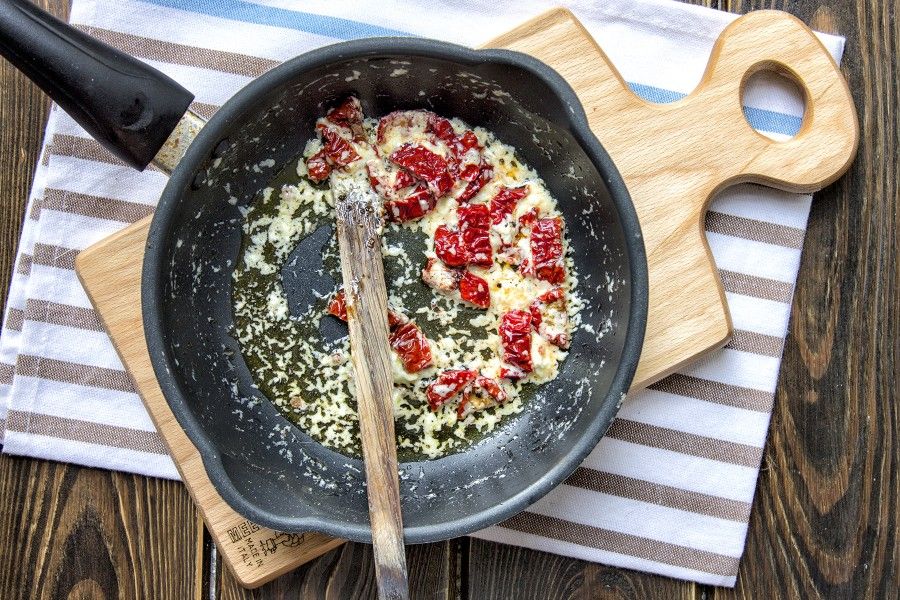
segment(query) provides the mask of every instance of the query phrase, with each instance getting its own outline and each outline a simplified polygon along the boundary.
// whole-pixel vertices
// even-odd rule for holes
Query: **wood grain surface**
[[[858,108],[862,134],[858,158],[847,175],[815,197],[797,288],[763,472],[757,487],[746,550],[735,590],[722,590],[475,540],[458,540],[408,549],[410,580],[414,598],[528,598],[895,598],[898,585],[900,486],[898,455],[900,428],[896,403],[900,347],[900,257],[898,253],[900,152],[898,52],[900,31],[894,0],[798,0],[739,2],[697,2],[739,12],[761,8],[786,9],[817,28],[839,32],[849,38],[842,66]],[[0,598],[374,598],[374,573],[369,548],[350,543],[251,593],[239,588],[206,542],[197,514],[180,484],[53,463],[2,456],[0,468]],[[46,99],[6,63],[0,61],[0,266],[4,298],[47,109]],[[58,15],[66,15],[67,0],[40,1]]]

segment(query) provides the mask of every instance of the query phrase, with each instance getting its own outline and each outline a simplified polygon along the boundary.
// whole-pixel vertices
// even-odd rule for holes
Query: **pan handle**
[[[152,161],[187,110],[194,96],[171,78],[138,60],[94,39],[36,7],[26,0],[0,0],[0,53],[40,87],[95,139],[116,156],[141,171]]]

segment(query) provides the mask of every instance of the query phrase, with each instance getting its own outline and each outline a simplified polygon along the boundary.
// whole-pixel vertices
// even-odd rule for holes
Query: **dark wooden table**
[[[898,584],[900,492],[898,394],[900,390],[900,257],[898,253],[900,161],[900,75],[900,21],[895,0],[705,1],[697,3],[737,12],[773,7],[790,11],[818,29],[841,33],[848,38],[843,68],[853,90],[862,129],[859,155],[849,174],[815,197],[793,308],[768,444],[753,506],[750,530],[736,590],[718,589],[465,538],[409,549],[409,564],[415,597],[488,599],[603,598],[897,598]],[[374,575],[370,549],[350,543],[252,593],[239,588],[214,553],[197,511],[180,483],[43,461],[3,456],[0,465],[0,598],[335,598],[374,598]],[[48,108],[48,100],[4,60],[0,63],[0,296],[4,299]],[[66,15],[69,0],[38,0],[57,15]]]

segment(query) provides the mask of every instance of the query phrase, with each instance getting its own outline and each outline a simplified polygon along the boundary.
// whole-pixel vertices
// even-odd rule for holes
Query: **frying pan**
[[[140,170],[153,161],[172,173],[152,221],[142,273],[142,310],[149,353],[162,390],[176,417],[200,452],[210,480],[230,506],[254,522],[284,532],[318,531],[354,541],[371,541],[362,461],[327,449],[288,422],[258,390],[232,336],[231,276],[241,245],[241,211],[283,166],[297,159],[314,129],[314,121],[330,107],[351,94],[360,98],[367,115],[382,115],[397,109],[426,108],[491,130],[541,175],[563,212],[584,299],[583,321],[557,379],[537,389],[523,411],[466,450],[440,459],[401,462],[400,481],[406,543],[424,543],[468,534],[519,513],[565,479],[590,452],[607,429],[625,395],[638,362],[647,316],[647,265],[638,221],[631,200],[615,165],[588,128],[585,113],[569,85],[549,67],[526,55],[504,50],[474,50],[428,39],[372,38],[337,44],[298,56],[265,74],[232,97],[206,125],[187,110],[193,95],[165,75],[86,36],[21,0],[0,2],[0,51],[115,155]],[[322,244],[299,250],[299,265],[316,264]]]

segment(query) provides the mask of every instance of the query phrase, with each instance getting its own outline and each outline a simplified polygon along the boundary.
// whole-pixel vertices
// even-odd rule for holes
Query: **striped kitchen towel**
[[[707,222],[708,239],[723,280],[737,334],[727,348],[629,398],[605,438],[567,482],[514,519],[478,533],[476,537],[717,585],[734,586],[768,425],[811,198],[743,184],[722,194],[712,205]],[[51,112],[19,250],[0,341],[0,418],[5,425],[4,452],[172,478],[178,475],[72,269],[76,252],[150,213],[166,181],[159,171],[134,172],[109,155],[60,110]],[[292,0],[121,0],[115,3],[74,0],[70,20],[79,28],[154,65],[197,94],[194,110],[207,116],[255,76],[304,51],[343,39],[383,35],[429,36],[474,46],[559,3],[553,0],[522,0],[495,14],[496,3],[461,0],[393,5],[375,0],[342,4],[333,0],[306,0],[301,13]],[[661,103],[683,96],[699,81],[715,38],[735,15],[661,0],[571,1],[567,3],[600,43],[638,94]],[[753,83],[745,93],[746,115],[753,126],[776,138],[787,138],[799,129],[803,103],[797,94],[764,79]],[[826,47],[839,60],[844,40],[822,35]]]

